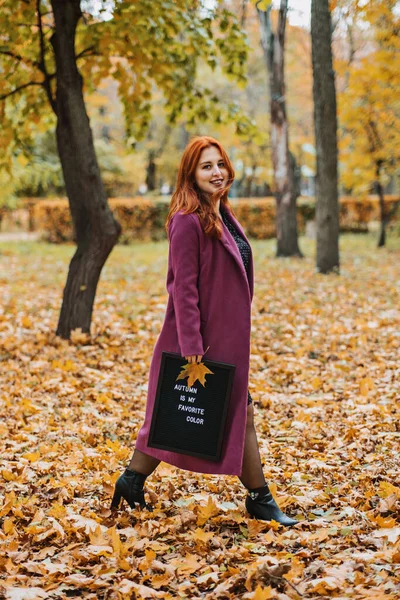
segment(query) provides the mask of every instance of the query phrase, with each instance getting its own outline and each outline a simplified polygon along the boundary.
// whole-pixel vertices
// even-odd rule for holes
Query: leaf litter
[[[115,514],[108,510],[115,481],[128,462],[144,413],[151,353],[161,328],[167,299],[164,278],[166,263],[162,242],[149,261],[147,245],[116,249],[108,262],[97,294],[92,337],[75,330],[70,343],[54,336],[62,290],[62,272],[54,273],[54,259],[67,271],[67,257],[60,248],[29,253],[8,249],[0,254],[2,303],[0,315],[0,444],[0,597],[12,600],[78,597],[98,599],[163,598],[251,599],[344,598],[384,600],[399,598],[400,542],[399,414],[400,300],[400,263],[397,252],[344,251],[341,277],[315,275],[312,260],[276,261],[267,255],[262,241],[254,243],[256,279],[253,305],[250,386],[266,478],[282,509],[302,521],[291,530],[248,518],[244,508],[245,492],[237,478],[190,473],[162,464],[145,484],[155,512],[124,509]],[[139,273],[131,265],[143,264]]]

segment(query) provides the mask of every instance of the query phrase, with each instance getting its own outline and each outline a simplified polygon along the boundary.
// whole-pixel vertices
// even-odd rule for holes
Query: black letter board
[[[162,352],[161,362],[148,446],[207,459],[218,462],[221,457],[226,417],[232,389],[235,365],[207,360],[201,362],[213,373],[207,373],[205,377],[205,388],[198,379],[189,388],[188,378],[178,379],[183,367],[187,363],[186,359],[175,353]]]

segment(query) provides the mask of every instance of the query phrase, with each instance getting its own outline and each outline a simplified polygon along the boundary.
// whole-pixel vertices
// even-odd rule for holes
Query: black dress
[[[224,223],[228,229],[237,245],[248,277],[248,270],[250,259],[250,254],[251,252],[249,244],[243,239],[239,233],[236,228],[228,219],[225,211],[221,208],[221,216]],[[252,404],[252,398],[248,389],[248,404]]]

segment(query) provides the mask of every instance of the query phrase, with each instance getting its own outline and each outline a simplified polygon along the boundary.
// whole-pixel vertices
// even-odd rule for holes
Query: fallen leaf
[[[197,524],[201,526],[205,524],[210,518],[218,514],[219,510],[211,496],[209,496],[207,504],[204,506],[200,506],[197,519]]]
[[[214,532],[205,532],[202,528],[198,528],[192,532],[191,533],[191,534],[196,541],[200,541],[204,543],[207,543],[214,536]]]

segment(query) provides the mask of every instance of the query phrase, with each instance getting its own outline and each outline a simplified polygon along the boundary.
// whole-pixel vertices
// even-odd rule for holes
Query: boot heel
[[[121,498],[122,497],[120,493],[116,490],[115,490],[110,507],[110,509],[118,509],[120,504]]]

